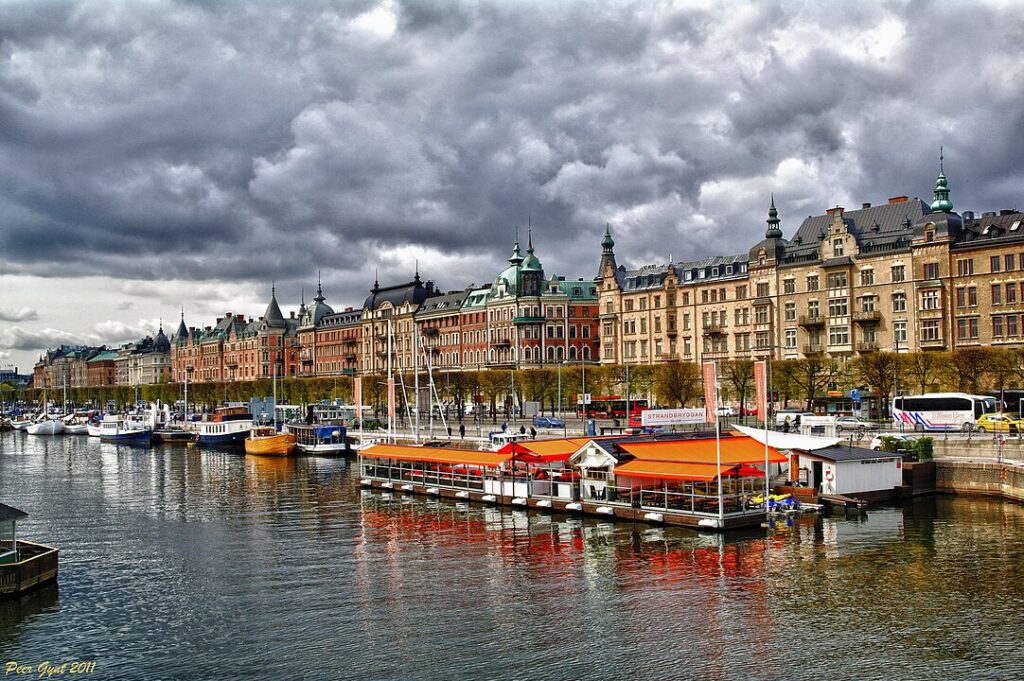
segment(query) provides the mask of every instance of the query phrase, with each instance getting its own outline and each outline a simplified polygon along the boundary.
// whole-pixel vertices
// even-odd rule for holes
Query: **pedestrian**
[[[519,430],[520,434],[525,435],[526,431],[526,430],[524,425],[521,425]]]
[[[448,437],[451,438],[452,434],[452,429],[450,425],[449,424],[446,428]]]
[[[784,420],[783,427],[783,431],[784,433],[788,433],[790,431],[791,421],[789,416],[787,415]]]
[[[501,430],[503,433],[507,430],[507,426],[508,427],[506,422],[502,422],[501,426]]]
[[[799,430],[801,426],[801,415],[797,414],[794,419],[794,428],[795,430]]]
[[[531,426],[530,431],[531,439],[535,440],[537,432],[535,428]]]
[[[465,425],[461,423],[460,422],[459,429],[460,439],[464,439],[465,435]]]

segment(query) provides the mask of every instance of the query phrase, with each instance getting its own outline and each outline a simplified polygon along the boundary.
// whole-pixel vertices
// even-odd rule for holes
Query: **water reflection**
[[[946,496],[918,499],[900,508],[873,510],[866,519],[806,518],[766,530],[725,535],[481,506],[477,504],[361,490],[347,462],[340,459],[249,457],[237,453],[172,446],[141,448],[107,445],[83,438],[28,439],[22,434],[1,435],[0,476],[4,501],[29,511],[23,535],[62,547],[61,585],[0,606],[0,651],[18,659],[97,658],[106,678],[196,678],[196,659],[213,671],[245,659],[250,678],[416,678],[750,677],[836,676],[960,678],[985,674],[1003,679],[1024,674],[1019,654],[1024,628],[1024,506]]]

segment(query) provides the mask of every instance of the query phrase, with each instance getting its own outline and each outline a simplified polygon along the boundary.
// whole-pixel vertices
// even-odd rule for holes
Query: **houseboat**
[[[765,461],[774,466],[787,461],[785,455],[748,437],[724,435],[719,439],[708,433],[584,438],[511,442],[497,453],[394,445],[376,445],[360,452],[361,484],[366,487],[624,519],[722,530],[760,525],[766,514],[765,505],[754,500],[765,491]]]
[[[296,436],[289,432],[278,432],[274,426],[257,426],[252,428],[244,442],[244,447],[247,454],[258,455],[287,456],[293,454],[296,448]]]
[[[57,578],[59,549],[17,539],[16,522],[28,516],[26,512],[4,504],[0,504],[0,596],[16,595]]]
[[[203,445],[224,446],[236,445],[241,446],[244,442],[253,426],[253,419],[247,407],[240,406],[217,408],[211,420],[196,422],[195,442]]]

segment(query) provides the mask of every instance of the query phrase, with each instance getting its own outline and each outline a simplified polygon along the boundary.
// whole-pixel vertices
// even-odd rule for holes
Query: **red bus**
[[[613,395],[611,396],[592,396],[591,401],[586,407],[586,416],[593,418],[613,418],[626,419],[626,399],[620,396]],[[642,411],[648,408],[647,399],[634,399],[630,398],[629,403],[630,416],[639,417]],[[584,405],[577,403],[577,415],[582,418],[584,413]]]

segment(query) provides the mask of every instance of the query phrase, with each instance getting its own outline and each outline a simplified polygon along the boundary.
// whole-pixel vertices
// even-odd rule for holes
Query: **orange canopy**
[[[716,464],[716,440],[711,438],[669,441],[641,442],[627,442],[620,445],[622,449],[640,459],[654,461],[683,462]],[[721,438],[721,464],[750,464],[765,463],[765,446],[748,436],[729,436]],[[789,459],[772,447],[768,447],[768,461],[781,464]]]
[[[546,462],[563,461],[576,452],[592,438],[564,438],[560,439],[534,440],[517,442],[506,445],[498,451],[502,454],[515,454],[516,459],[528,461],[542,461]]]
[[[706,481],[715,479],[718,475],[730,470],[730,466],[716,466],[712,464],[641,460],[637,459],[615,467],[614,471],[616,475],[624,475],[633,477],[692,481]]]
[[[389,444],[376,444],[362,451],[361,456],[371,458],[399,460],[403,461],[471,465],[496,468],[510,459],[512,455],[492,452],[469,450],[421,447]]]

